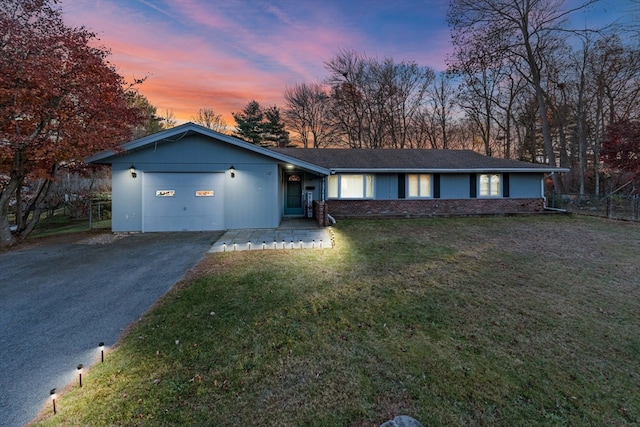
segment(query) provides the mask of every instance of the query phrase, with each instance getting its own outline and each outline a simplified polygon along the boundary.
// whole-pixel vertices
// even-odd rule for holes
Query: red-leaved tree
[[[628,174],[636,179],[640,179],[640,122],[626,120],[617,122],[609,126],[606,137],[603,143],[601,151],[601,158],[604,163],[611,168],[620,172]]]
[[[138,109],[132,106],[131,97],[135,94],[106,59],[109,53],[106,49],[90,46],[96,36],[84,28],[72,28],[65,25],[57,0],[1,0],[0,5],[0,245],[11,245],[19,238],[26,236],[37,223],[51,184],[61,166],[79,163],[87,156],[103,150],[114,149],[130,137],[132,126],[138,123],[140,116]],[[26,181],[38,183],[26,206],[21,203],[21,191]],[[15,209],[17,228],[13,233],[10,228],[9,211]]]

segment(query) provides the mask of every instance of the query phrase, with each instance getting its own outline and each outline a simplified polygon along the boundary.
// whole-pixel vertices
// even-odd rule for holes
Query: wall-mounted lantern
[[[130,173],[133,179],[137,177],[137,172],[135,166],[132,164],[129,169]]]
[[[234,178],[235,177],[235,173],[236,171],[233,165],[231,165],[229,170],[231,178]]]

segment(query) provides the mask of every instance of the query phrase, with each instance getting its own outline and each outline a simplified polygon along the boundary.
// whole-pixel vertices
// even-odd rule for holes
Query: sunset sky
[[[380,58],[393,58],[396,62],[410,60],[439,71],[444,70],[446,57],[451,51],[446,16],[448,0],[138,0],[62,0],[62,11],[68,25],[86,27],[98,35],[101,45],[111,50],[112,54],[109,59],[126,79],[147,78],[140,90],[158,110],[159,115],[170,109],[180,123],[189,121],[201,107],[214,108],[233,128],[234,122],[230,112],[239,112],[253,99],[265,106],[275,105],[284,108],[283,91],[296,83],[319,81],[328,76],[323,64],[344,48]],[[603,0],[601,4],[592,7],[589,15],[578,19],[595,19],[609,22],[624,16],[630,0]]]

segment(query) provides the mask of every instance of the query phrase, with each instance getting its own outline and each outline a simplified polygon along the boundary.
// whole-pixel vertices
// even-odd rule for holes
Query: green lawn
[[[54,236],[91,231],[98,232],[102,232],[110,230],[111,226],[111,219],[102,220],[100,221],[94,220],[90,226],[88,218],[70,218],[62,213],[51,217],[45,217],[39,221],[34,230],[29,236],[30,239]]]
[[[57,402],[58,414],[54,416],[49,403],[37,425],[375,426],[402,413],[414,417],[426,426],[565,426],[632,426],[640,422],[640,224],[559,215],[533,217],[341,221],[334,228],[337,246],[332,250],[259,251],[211,254],[124,336],[120,345],[84,375],[82,389],[73,384]]]

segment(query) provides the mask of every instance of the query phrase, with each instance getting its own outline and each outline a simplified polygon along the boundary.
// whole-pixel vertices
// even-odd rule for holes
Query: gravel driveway
[[[33,246],[0,253],[0,386],[0,427],[24,426],[42,409],[52,388],[62,389],[66,384],[77,380],[76,368],[78,364],[91,365],[99,356],[97,345],[102,340],[108,348],[113,345],[127,326],[138,319],[156,300],[170,289],[191,268],[198,263],[220,234],[210,233],[156,233],[123,235],[111,234],[89,237],[70,237],[46,241]]]

